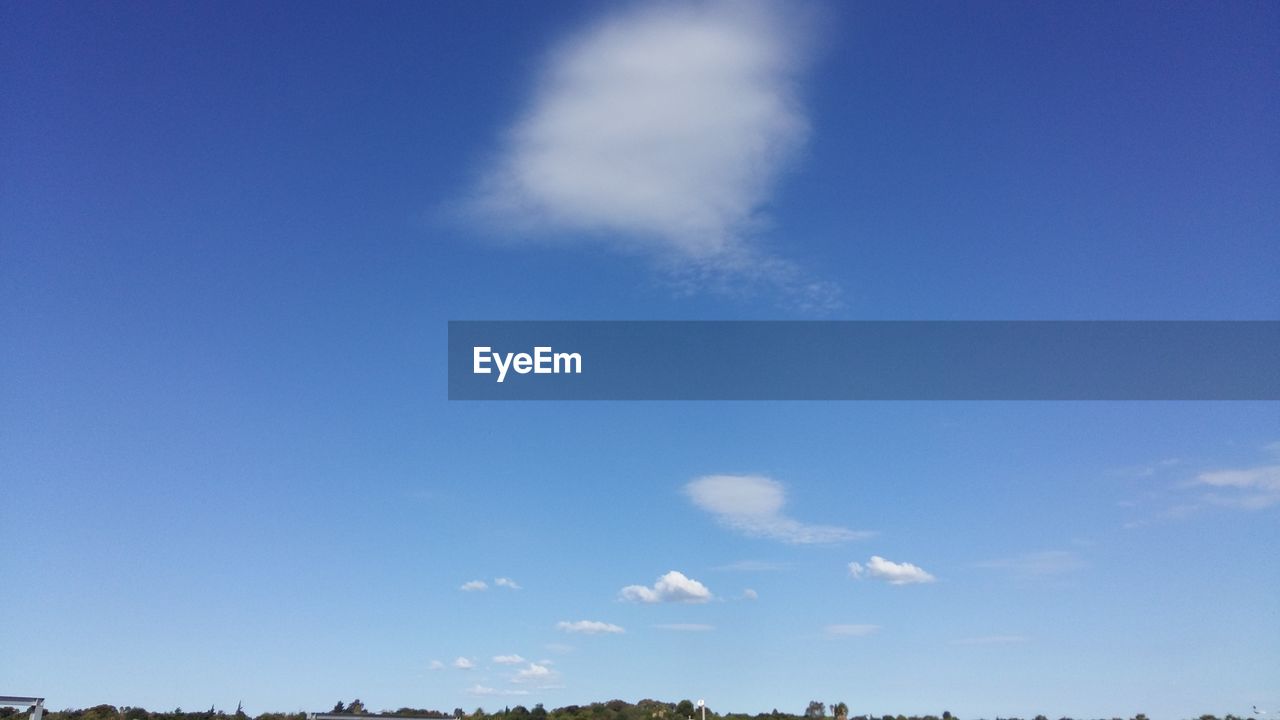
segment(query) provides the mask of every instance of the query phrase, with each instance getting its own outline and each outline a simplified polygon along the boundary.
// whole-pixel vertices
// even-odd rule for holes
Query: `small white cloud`
[[[428,665],[427,669],[430,671],[435,671],[442,670],[445,666],[443,662],[439,660],[432,660]]]
[[[535,685],[540,688],[544,688],[559,682],[559,673],[545,665],[531,662],[528,666],[518,671],[512,679],[512,683]]]
[[[482,591],[487,590],[488,586],[486,582],[482,580],[473,580],[465,583],[459,587],[459,590],[467,592]]]
[[[474,662],[465,657],[460,656],[452,662],[454,669],[470,670],[474,668],[475,666]]]
[[[757,600],[759,596],[756,590],[749,588],[743,590],[742,595],[742,599],[749,600]]]
[[[561,631],[578,634],[620,634],[626,632],[623,628],[617,625],[599,621],[579,620],[581,621],[561,621],[555,626]]]
[[[502,587],[513,590],[517,590],[522,589],[520,585],[510,578],[502,577],[494,579],[494,585],[498,587]]]
[[[1020,574],[1041,576],[1065,574],[1078,571],[1086,567],[1086,563],[1075,553],[1070,551],[1053,550],[1025,554],[1013,557],[990,560],[979,562],[975,566],[981,568],[1006,570]]]
[[[1227,469],[1205,472],[1198,475],[1196,481],[1199,485],[1211,488],[1218,492],[1208,495],[1206,499],[1217,504],[1249,510],[1265,509],[1280,503],[1280,464],[1241,469]]]
[[[646,603],[676,602],[695,603],[708,602],[713,596],[705,585],[677,571],[672,570],[659,578],[652,588],[639,585],[625,586],[620,592],[620,597],[625,600]]]
[[[749,536],[764,537],[794,544],[819,544],[843,542],[867,537],[874,534],[866,531],[855,531],[839,527],[805,524],[781,512],[786,502],[784,487],[779,482],[763,476],[737,475],[711,475],[698,478],[685,485],[684,492],[695,505],[713,515],[720,524]]]
[[[518,665],[526,662],[524,658],[517,654],[513,654],[511,655],[500,655],[492,657],[492,662],[499,665]]]
[[[823,629],[828,635],[838,637],[858,637],[867,636],[875,633],[880,629],[879,626],[870,624],[836,624],[827,626]]]
[[[685,632],[706,632],[714,630],[714,626],[708,624],[692,623],[672,623],[668,624],[656,624],[652,626],[657,629]]]
[[[910,563],[897,563],[878,556],[872,556],[865,567],[857,562],[851,562],[848,566],[850,573],[854,578],[861,579],[865,577],[885,581],[892,585],[918,584],[934,582],[936,578],[918,566]]]

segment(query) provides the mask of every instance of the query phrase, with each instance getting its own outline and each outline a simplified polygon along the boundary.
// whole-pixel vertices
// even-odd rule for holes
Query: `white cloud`
[[[1280,464],[1241,469],[1224,469],[1200,473],[1195,480],[1198,485],[1212,488],[1216,491],[1205,498],[1217,504],[1252,510],[1264,509],[1280,503]]]
[[[445,667],[443,662],[439,660],[432,660],[428,665],[427,669],[430,671],[436,671],[441,670]]]
[[[487,590],[488,586],[487,583],[482,580],[473,580],[467,582],[460,586],[459,590],[469,592]]]
[[[492,662],[499,665],[518,665],[526,662],[524,658],[517,654],[510,655],[501,655],[492,657]]]
[[[474,668],[475,666],[474,662],[465,657],[460,656],[452,662],[454,669],[470,670]]]
[[[743,590],[742,594],[742,598],[746,600],[757,600],[759,596],[756,590],[749,588]]]
[[[899,563],[891,561],[879,556],[872,556],[865,567],[857,562],[851,562],[848,566],[850,573],[854,578],[861,579],[865,577],[885,581],[892,585],[902,585],[934,582],[936,578],[918,566],[910,563]]]
[[[516,673],[512,679],[513,683],[536,685],[540,688],[545,688],[559,682],[560,674],[544,664],[534,663],[530,664]]]
[[[673,631],[688,632],[705,632],[714,630],[714,626],[708,624],[692,623],[672,623],[668,624],[654,624],[653,628]]]
[[[551,54],[532,98],[466,204],[469,217],[507,235],[581,238],[629,253],[644,253],[668,266],[726,273],[739,278],[763,274],[777,276],[800,290],[811,290],[792,264],[771,257],[752,240],[762,225],[761,211],[780,173],[795,160],[810,130],[795,91],[808,46],[796,6],[776,3],[695,2],[652,5],[616,13],[573,37]],[[832,292],[822,285],[815,295]]]
[[[556,624],[557,629],[566,632],[580,634],[620,634],[626,632],[623,628],[617,625],[599,621],[580,620],[581,621],[562,621]]]
[[[1069,551],[1055,550],[1023,554],[1013,557],[976,562],[976,567],[992,569],[1001,569],[1027,575],[1058,575],[1074,572],[1086,568],[1086,564],[1076,553]]]
[[[499,577],[494,580],[494,585],[497,587],[504,587],[513,590],[518,590],[523,588],[512,579],[504,577]]]
[[[676,602],[695,603],[708,602],[712,597],[710,590],[700,582],[690,578],[677,571],[673,570],[660,577],[652,588],[639,585],[625,586],[620,592],[620,597],[625,600],[646,603]]]
[[[870,635],[876,632],[880,629],[878,625],[864,624],[835,624],[826,626],[824,629],[827,634],[831,636],[844,637],[860,637]]]
[[[684,491],[694,504],[710,513],[723,525],[746,535],[769,538],[795,544],[814,544],[842,542],[868,537],[874,533],[863,531],[855,531],[840,527],[804,524],[781,512],[786,502],[785,490],[779,482],[763,476],[737,475],[711,475],[698,478],[685,485]]]

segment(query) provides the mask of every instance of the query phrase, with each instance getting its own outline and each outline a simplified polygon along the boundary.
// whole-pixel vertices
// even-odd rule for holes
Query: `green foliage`
[[[686,720],[691,716],[696,720],[701,720],[700,713],[692,701],[686,699],[674,704],[646,698],[633,704],[623,700],[616,699],[584,706],[570,705],[549,710],[540,703],[531,708],[519,705],[489,714],[481,707],[469,714],[460,707],[447,714],[433,709],[402,707],[393,711],[380,711],[379,715],[432,718],[436,720],[597,720]],[[180,707],[170,711],[149,711],[144,708],[103,704],[87,708],[45,712],[45,720],[250,720],[240,707],[234,714],[212,708],[197,712],[184,712]],[[829,708],[834,717],[827,716],[828,706],[813,700],[802,714],[780,712],[776,708],[767,713],[717,713],[706,707],[707,720],[959,720],[947,710],[938,716],[885,715],[881,718],[862,716],[848,717],[848,706],[842,702],[833,703]],[[352,716],[353,720],[365,715],[365,720],[375,720],[360,699],[355,699],[348,704],[340,701],[334,707],[335,712]],[[307,713],[264,712],[251,720],[308,720]],[[0,720],[29,720],[24,709],[0,708]],[[1223,716],[1203,715],[1188,720],[1256,720],[1252,717],[1227,714]],[[1144,714],[1138,714],[1130,720],[1149,720]],[[1037,715],[1034,720],[1047,720],[1045,715]]]

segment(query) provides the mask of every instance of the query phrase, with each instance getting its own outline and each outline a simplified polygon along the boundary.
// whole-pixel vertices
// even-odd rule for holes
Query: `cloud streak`
[[[1274,464],[1242,469],[1227,469],[1204,472],[1196,476],[1196,484],[1202,487],[1214,489],[1205,499],[1216,504],[1250,510],[1260,510],[1280,504],[1280,464]]]
[[[654,624],[653,628],[671,631],[684,632],[708,632],[715,629],[713,625],[698,623],[668,623],[664,624]]]
[[[598,621],[581,620],[579,621],[561,621],[555,626],[561,631],[570,633],[581,634],[621,634],[625,632],[624,628],[614,624]]]
[[[685,485],[684,492],[696,506],[712,514],[721,525],[746,535],[773,539],[792,544],[823,544],[844,542],[868,537],[875,534],[867,531],[855,531],[840,527],[806,524],[790,517],[783,512],[786,501],[785,491],[781,483],[763,476],[731,475],[711,475],[698,478]]]
[[[794,265],[764,252],[755,239],[765,221],[761,212],[780,174],[795,162],[809,134],[809,123],[795,93],[810,44],[795,6],[772,3],[692,2],[649,5],[615,13],[566,41],[550,54],[528,106],[506,134],[499,151],[464,204],[469,218],[501,233],[546,238],[568,236],[632,254],[644,254],[689,278],[710,275],[771,280],[818,299],[832,287],[805,281]]]

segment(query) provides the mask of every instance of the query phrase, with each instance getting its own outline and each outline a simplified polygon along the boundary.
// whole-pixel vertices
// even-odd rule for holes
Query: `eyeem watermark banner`
[[[448,383],[450,400],[1280,400],[1280,321],[1258,321],[452,321],[448,328]]]

